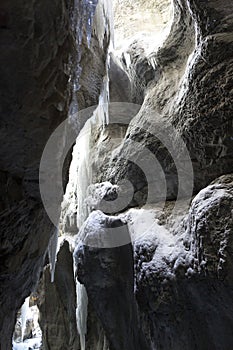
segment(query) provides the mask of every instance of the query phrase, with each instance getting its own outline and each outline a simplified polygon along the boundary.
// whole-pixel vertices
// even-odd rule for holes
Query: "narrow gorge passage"
[[[233,346],[233,284],[232,279],[233,239],[233,127],[232,104],[233,68],[233,1],[171,0],[55,0],[51,2],[40,0],[36,2],[12,0],[0,3],[0,44],[1,130],[2,144],[0,152],[0,350],[196,350],[230,350]]]

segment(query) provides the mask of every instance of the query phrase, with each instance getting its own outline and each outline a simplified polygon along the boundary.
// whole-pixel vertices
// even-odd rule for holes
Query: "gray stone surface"
[[[183,219],[183,223],[175,233],[183,243],[184,251],[180,250],[180,263],[171,260],[170,256],[165,254],[162,256],[166,268],[160,269],[156,262],[161,261],[160,252],[162,248],[147,242],[135,246],[136,294],[144,331],[151,344],[151,348],[164,349],[222,349],[227,350],[233,346],[233,338],[231,330],[233,326],[232,299],[232,256],[233,222],[232,212],[233,206],[233,178],[231,174],[221,177],[204,189],[193,199],[188,215]]]
[[[66,240],[62,245],[58,254],[55,274],[54,283],[51,283],[51,278],[49,266],[46,267],[38,289],[38,305],[40,312],[40,325],[42,332],[43,349],[48,350],[71,349],[76,350],[80,349],[79,338],[76,323],[76,297],[74,277],[73,266],[73,258],[69,248],[69,244]]]
[[[77,270],[77,278],[86,287],[89,299],[103,327],[108,340],[110,349],[118,350],[123,349],[136,350],[145,349],[149,349],[147,344],[143,337],[138,321],[138,316],[137,307],[134,295],[134,274],[133,251],[131,243],[123,246],[109,249],[103,248],[96,248],[85,245],[81,245],[77,247],[74,254]],[[84,241],[88,243],[103,240],[104,236],[108,236],[108,228],[113,228],[120,227],[118,231],[113,233],[129,236],[123,222],[118,218],[108,218],[107,215],[98,225],[98,229],[93,228],[94,241],[89,237]],[[125,240],[130,241],[129,237]]]
[[[101,175],[101,181],[109,180],[114,183],[124,178],[130,179],[139,195],[132,204],[132,206],[144,204],[144,194],[147,190],[146,179],[137,167],[127,160],[130,156],[135,157],[139,151],[136,146],[131,150],[130,142],[138,141],[141,146],[150,150],[160,162],[167,177],[168,199],[174,199],[177,191],[177,178],[175,166],[169,153],[164,144],[150,135],[155,135],[158,127],[166,129],[166,124],[173,125],[176,134],[182,137],[188,148],[194,169],[194,188],[195,194],[218,176],[232,171],[232,114],[231,110],[232,78],[232,24],[229,14],[232,10],[232,4],[228,2],[222,4],[210,2],[204,4],[202,1],[192,1],[190,7],[187,1],[174,2],[175,14],[171,32],[163,47],[154,54],[160,74],[159,78],[154,79],[146,90],[143,106],[137,116],[132,121],[120,148],[114,153],[114,157],[107,167],[109,170],[105,176]],[[167,138],[171,137],[168,132]]]

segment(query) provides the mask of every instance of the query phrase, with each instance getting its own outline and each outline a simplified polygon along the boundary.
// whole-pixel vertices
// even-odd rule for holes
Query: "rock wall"
[[[138,305],[141,329],[150,349],[228,349],[232,347],[233,339],[230,331],[233,322],[232,305],[232,283],[230,279],[232,262],[231,248],[233,231],[232,214],[232,176],[227,174],[232,173],[232,118],[230,105],[232,78],[232,11],[232,5],[227,1],[223,3],[218,2],[188,1],[174,1],[174,17],[170,33],[163,45],[148,56],[141,57],[140,42],[132,45],[128,50],[133,68],[137,66],[139,75],[144,78],[148,77],[148,66],[152,73],[140,94],[142,106],[138,113],[129,124],[126,133],[118,137],[118,144],[114,147],[111,125],[106,127],[101,143],[96,132],[96,141],[91,150],[93,160],[99,159],[100,171],[94,166],[95,182],[110,181],[115,184],[126,178],[134,185],[134,197],[124,213],[131,218],[133,234],[143,227],[132,210],[144,210],[142,217],[143,224],[149,224],[152,217],[156,224],[150,228],[145,238],[133,242],[135,271],[135,294]],[[119,314],[114,308],[114,299],[106,286],[101,294],[101,282],[94,292],[93,282],[106,280],[105,273],[112,268],[111,276],[117,276],[116,258],[106,263],[105,256],[106,252],[102,250],[94,251],[87,247],[82,252],[81,264],[78,278],[86,287],[93,308],[98,310],[97,315],[110,342],[110,350],[117,349],[120,341],[119,330],[114,324],[128,323],[123,311]],[[188,214],[181,210],[177,217],[170,217],[178,189],[178,174],[170,151],[155,134],[169,135],[170,125],[175,134],[171,144],[175,147],[176,137],[181,136],[187,146],[194,169],[194,197]],[[147,200],[148,183],[147,179],[133,161],[137,159],[141,146],[151,151],[159,161],[166,176],[167,190],[167,201],[162,213],[158,203],[150,203],[149,207],[142,207]],[[90,269],[90,257],[92,253],[97,267]],[[130,77],[127,64],[122,57],[121,65]],[[180,161],[186,162],[181,149],[180,153],[176,154]],[[106,323],[106,309],[112,310],[111,315]],[[115,337],[108,333],[112,326],[115,331]],[[115,131],[120,135],[119,124]],[[106,279],[111,285],[112,277]],[[137,209],[127,210],[129,206]],[[98,270],[98,280],[95,274]],[[214,178],[215,182],[209,185]]]
[[[233,222],[232,215],[232,175],[221,177],[213,183],[202,190],[193,200],[188,214],[181,222],[181,226],[173,230],[172,239],[167,234],[167,240],[163,242],[160,234],[161,226],[154,230],[154,235],[147,241],[136,243],[135,247],[136,277],[136,294],[141,315],[141,320],[144,331],[153,348],[163,349],[228,349],[232,347],[233,339],[231,330],[233,322],[232,303],[232,253]],[[172,243],[174,238],[176,243]]]
[[[70,94],[68,62],[74,52],[72,48],[73,43],[71,26],[69,22],[72,6],[65,1],[57,1],[53,3],[21,1],[3,1],[0,6],[1,20],[0,26],[1,36],[0,42],[1,48],[0,68],[1,82],[1,135],[2,145],[0,153],[1,193],[1,247],[0,255],[1,259],[0,288],[0,327],[1,333],[0,346],[2,350],[11,350],[11,342],[17,311],[23,302],[25,297],[29,295],[38,279],[43,265],[44,256],[53,227],[44,211],[39,192],[39,163],[45,143],[56,126],[66,118],[70,98]]]
[[[33,291],[43,269],[45,256],[49,240],[53,230],[53,226],[46,214],[41,201],[39,190],[39,165],[43,150],[47,141],[54,130],[62,121],[68,117],[72,94],[72,83],[76,73],[77,55],[78,55],[73,24],[73,18],[78,14],[73,1],[62,0],[49,2],[43,0],[35,2],[14,0],[16,1],[3,1],[0,5],[0,41],[1,53],[0,57],[1,117],[1,135],[2,145],[0,153],[0,190],[1,194],[0,211],[1,230],[0,241],[0,328],[1,335],[0,346],[2,350],[11,350],[12,337],[17,312],[26,297]],[[83,70],[81,81],[82,88],[79,92],[78,99],[80,108],[97,103],[105,67],[105,53],[96,40],[94,49],[88,50],[86,40],[83,40],[83,46],[82,51],[87,53],[82,60]]]
[[[232,59],[232,26],[229,12],[232,5],[226,6],[194,2],[174,1],[174,19],[170,34],[163,46],[153,55],[156,62],[155,77],[146,89],[142,107],[136,118],[133,119],[128,129],[126,137],[112,161],[107,167],[111,170],[101,180],[107,179],[113,182],[119,181],[126,176],[134,185],[136,192],[141,192],[141,198],[146,190],[147,184],[141,175],[137,175],[138,171],[131,163],[127,164],[125,159],[129,158],[130,148],[130,141],[138,141],[155,154],[163,168],[167,177],[168,193],[168,199],[174,199],[177,189],[176,172],[171,159],[167,162],[169,154],[155,137],[157,128],[165,128],[164,124],[168,123],[174,126],[177,133],[182,136],[188,148],[194,169],[194,189],[196,193],[219,175],[232,172],[232,118],[230,106],[231,93]],[[148,71],[148,64],[141,62],[141,75],[145,76]],[[136,64],[140,64],[141,55],[138,57]],[[133,152],[138,153],[137,147]],[[140,200],[138,204],[144,204]]]

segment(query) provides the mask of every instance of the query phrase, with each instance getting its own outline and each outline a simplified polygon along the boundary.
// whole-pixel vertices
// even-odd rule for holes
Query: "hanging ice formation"
[[[80,340],[81,350],[85,350],[85,337],[87,330],[87,320],[88,302],[88,298],[86,290],[84,286],[77,281],[76,284],[77,305],[76,311],[77,329],[80,336]]]
[[[79,159],[75,161],[76,166],[72,169],[75,180],[71,186],[72,190],[77,192],[78,204],[77,225],[80,228],[88,216],[88,208],[85,202],[88,187],[92,182],[92,175],[90,154],[91,144],[91,139],[93,128],[100,127],[104,128],[105,125],[109,123],[109,113],[108,109],[109,103],[109,78],[108,74],[109,62],[109,56],[107,52],[106,67],[106,73],[103,79],[103,83],[98,105],[91,118],[86,123],[80,133],[73,151],[73,160],[76,156]],[[79,19],[76,24],[77,32],[77,43],[80,49],[83,35],[83,27],[86,31],[88,45],[90,46],[92,30],[98,39],[100,47],[103,47],[105,37],[113,46],[113,23],[112,0],[95,0],[93,1],[81,1],[81,11],[82,15],[79,14]],[[81,350],[85,350],[85,337],[87,329],[88,298],[85,287],[76,280],[77,305],[76,312],[77,328],[80,336]],[[74,96],[79,88],[78,82],[81,73],[80,60],[80,56],[78,59],[77,74],[74,86]],[[75,96],[72,103],[77,109],[77,101]],[[74,110],[71,112],[78,112]],[[71,170],[70,177],[72,177]]]
[[[51,238],[50,239],[48,247],[48,254],[50,266],[51,279],[51,283],[55,282],[54,281],[54,277],[56,264],[57,251],[58,247],[58,230],[59,229],[55,228],[54,232]]]
[[[29,305],[30,297],[27,297],[24,302],[21,308],[21,339],[23,343],[24,335],[26,328],[27,320],[30,319],[31,313],[30,314],[30,309]]]

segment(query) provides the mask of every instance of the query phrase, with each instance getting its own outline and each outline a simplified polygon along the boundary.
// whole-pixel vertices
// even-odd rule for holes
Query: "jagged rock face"
[[[51,283],[51,278],[48,265],[44,272],[38,289],[39,293],[39,299],[38,304],[40,312],[40,326],[42,330],[43,339],[43,347],[46,349],[79,349],[80,345],[77,330],[75,313],[76,307],[76,298],[74,278],[72,253],[70,251],[69,244],[66,240],[62,245],[58,254],[55,275],[54,283]]]
[[[232,172],[232,160],[233,141],[231,136],[233,129],[233,121],[230,109],[232,92],[231,88],[232,82],[232,54],[233,50],[232,37],[233,25],[232,20],[229,16],[233,9],[232,3],[226,1],[222,3],[208,2],[208,4],[204,4],[200,1],[192,1],[191,4],[194,15],[198,22],[198,32],[197,45],[194,54],[194,64],[188,75],[187,91],[180,103],[178,107],[178,114],[173,116],[188,145],[194,166],[196,187],[199,189],[218,176],[222,174]]]
[[[216,180],[210,185],[196,196],[192,203],[190,211],[186,223],[185,221],[186,231],[186,237],[189,243],[187,241],[187,248],[193,251],[202,271],[209,276],[214,277],[218,276],[222,280],[227,280],[230,278],[229,282],[231,282],[232,256],[232,240],[233,218],[232,214],[233,206],[233,179],[232,175],[225,175]]]
[[[155,244],[151,241],[136,245],[135,255],[137,288],[136,293],[144,331],[151,343],[158,349],[220,349],[230,349],[233,344],[232,328],[233,324],[232,301],[232,248],[233,226],[232,210],[233,206],[233,185],[231,176],[221,177],[202,191],[193,199],[189,213],[183,220],[183,224],[173,233],[182,239],[184,251],[179,247],[179,260],[171,259],[175,254],[168,249],[169,254],[162,256],[164,263],[163,269],[159,267],[161,249],[161,245]],[[178,243],[174,249],[178,248]]]

